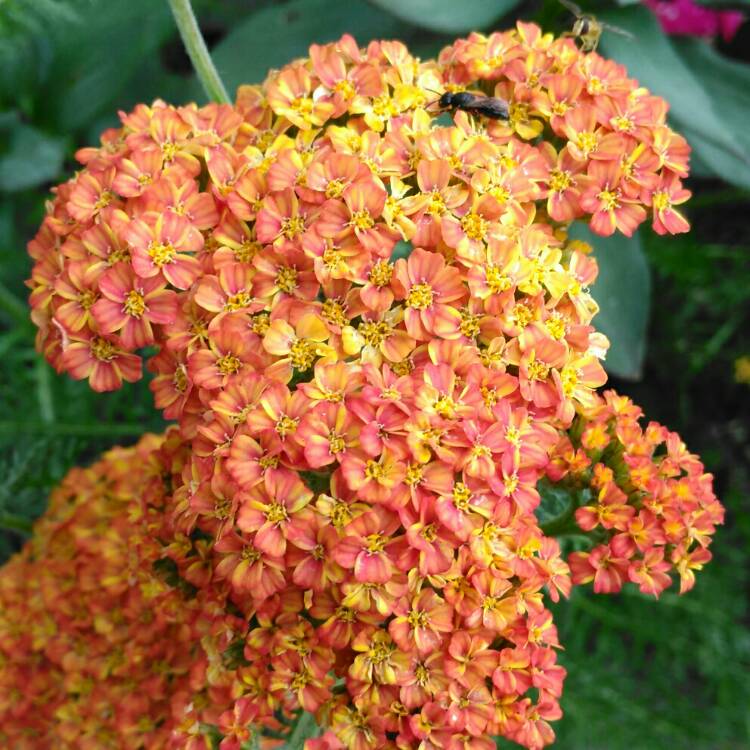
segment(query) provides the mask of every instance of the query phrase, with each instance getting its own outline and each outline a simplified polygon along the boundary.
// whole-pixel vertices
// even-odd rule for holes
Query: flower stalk
[[[174,18],[190,60],[209,99],[218,103],[230,103],[230,98],[214,64],[199,28],[190,0],[168,0]]]

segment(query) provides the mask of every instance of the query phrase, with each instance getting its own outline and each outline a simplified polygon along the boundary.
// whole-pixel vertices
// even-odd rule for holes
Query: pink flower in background
[[[743,12],[732,10],[716,10],[701,6],[692,0],[643,0],[644,4],[652,10],[659,20],[663,29],[667,34],[712,37],[720,34],[725,41],[731,41],[744,20]]]

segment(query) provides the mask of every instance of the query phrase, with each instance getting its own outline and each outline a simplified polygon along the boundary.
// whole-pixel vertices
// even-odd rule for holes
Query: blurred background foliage
[[[668,591],[657,604],[632,590],[612,598],[580,591],[554,609],[564,649],[560,659],[569,671],[556,747],[580,750],[740,750],[750,747],[750,506],[750,385],[735,380],[735,362],[750,353],[750,22],[744,21],[731,42],[666,36],[649,10],[636,3],[587,3],[584,9],[635,34],[635,41],[605,31],[600,50],[628,66],[630,74],[670,102],[672,123],[693,145],[692,200],[687,209],[694,230],[687,236],[660,239],[645,229],[632,239],[594,240],[602,272],[594,293],[603,308],[597,323],[613,340],[607,365],[614,385],[643,405],[648,416],[678,431],[716,476],[717,490],[728,509],[727,526],[716,535],[715,560],[698,578],[696,589],[684,598]],[[72,465],[85,464],[114,443],[130,443],[146,430],[162,430],[145,381],[112,394],[95,395],[86,384],[57,377],[35,352],[23,286],[31,265],[23,248],[42,218],[49,187],[73,172],[75,147],[98,142],[98,133],[117,122],[116,111],[159,97],[175,103],[204,99],[164,3],[157,0],[0,0],[0,526],[0,559],[20,546],[50,489]],[[374,38],[399,38],[424,59],[461,33],[508,28],[518,18],[537,21],[549,32],[570,29],[573,16],[555,0],[198,0],[194,6],[226,87],[262,80],[268,70],[306,53],[309,43],[330,41],[349,31],[363,44]],[[705,5],[750,9],[748,1],[712,2]]]

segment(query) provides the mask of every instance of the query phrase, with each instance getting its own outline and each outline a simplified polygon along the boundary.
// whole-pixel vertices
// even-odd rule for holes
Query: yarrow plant
[[[419,61],[400,42],[373,42],[363,51],[348,35],[271,74],[262,86],[240,86],[235,105],[172,107],[160,101],[121,114],[122,127],[104,132],[101,146],[77,152],[83,170],[58,188],[30,252],[35,261],[30,287],[39,348],[56,367],[104,392],[142,377],[140,349],[156,347],[148,363],[156,406],[178,425],[67,479],[29,548],[2,573],[1,681],[34,684],[36,700],[0,702],[0,734],[13,747],[236,748],[307,742],[310,750],[388,747],[492,750],[497,734],[532,749],[552,743],[565,670],[555,662],[560,643],[544,596],[556,602],[578,583],[613,593],[629,582],[656,596],[677,577],[689,589],[723,513],[702,466],[673,433],[658,425],[639,426],[639,408],[611,391],[600,397],[608,340],[590,324],[598,308],[589,291],[598,271],[588,245],[568,238],[569,223],[583,219],[598,235],[631,234],[647,219],[659,234],[683,232],[689,146],[665,124],[667,104],[629,79],[623,67],[523,22],[510,31],[458,40],[435,60]],[[439,93],[467,90],[508,100],[508,121],[437,112]],[[541,522],[540,491],[567,499],[559,515]],[[566,559],[557,538],[573,531],[586,542]],[[32,637],[22,623],[43,622]]]

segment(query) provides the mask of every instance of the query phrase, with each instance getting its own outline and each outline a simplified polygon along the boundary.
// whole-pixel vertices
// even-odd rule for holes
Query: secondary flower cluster
[[[642,592],[656,596],[673,582],[670,573],[677,572],[680,580],[680,594],[690,590],[695,582],[695,572],[712,558],[708,548],[717,525],[723,522],[724,510],[712,491],[712,475],[706,473],[698,457],[689,453],[677,434],[652,421],[643,429],[639,423],[643,412],[628,399],[608,390],[594,407],[586,409],[569,433],[563,436],[547,469],[549,478],[568,486],[581,502],[575,510],[575,522],[582,531],[591,532],[596,545],[589,552],[574,552],[569,559],[574,584],[593,582],[595,592],[617,593],[628,580],[637,584]]]
[[[630,233],[650,215],[657,232],[688,229],[675,207],[689,197],[679,180],[687,174],[688,144],[665,125],[666,103],[630,81],[623,68],[521,22],[513,31],[459,40],[435,61],[417,61],[399,42],[373,42],[363,52],[348,35],[271,75],[262,87],[240,87],[236,106],[139,106],[96,147],[78,152],[84,169],[57,190],[41,230],[28,249],[35,260],[31,299],[40,347],[52,363],[101,391],[141,377],[140,348],[157,346],[149,365],[156,405],[178,424],[185,462],[173,476],[159,534],[163,555],[179,580],[193,586],[198,609],[209,614],[189,683],[173,710],[172,746],[207,748],[203,727],[219,726],[223,750],[239,748],[256,726],[275,734],[301,708],[333,732],[319,742],[364,750],[377,746],[491,748],[494,733],[534,749],[550,743],[565,671],[555,663],[556,631],[542,597],[569,593],[569,568],[537,522],[538,482],[577,412],[596,408],[608,341],[590,325],[598,308],[588,292],[598,270],[585,245],[567,239],[569,221],[583,217],[598,234]],[[437,120],[437,92],[468,89],[508,100],[509,120],[491,121],[462,112]]]
[[[0,570],[0,745],[18,750],[95,750],[163,747],[170,736],[172,704],[180,690],[187,691],[200,647],[192,629],[199,613],[191,609],[180,591],[166,584],[153,568],[163,553],[153,531],[163,524],[162,510],[168,490],[162,475],[166,471],[158,437],[146,436],[135,449],[114,449],[90,469],[73,469],[53,493],[48,508],[24,550]]]

